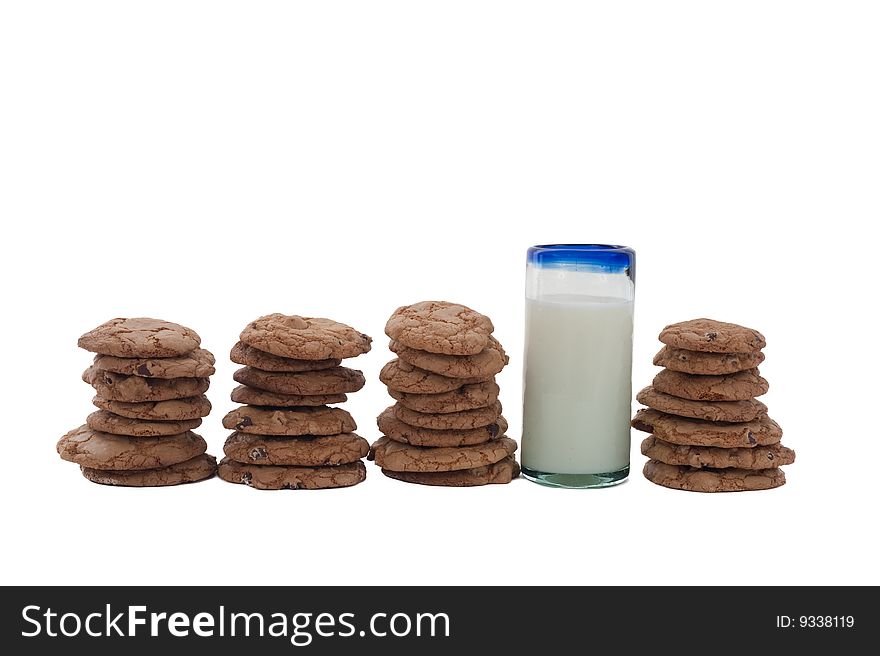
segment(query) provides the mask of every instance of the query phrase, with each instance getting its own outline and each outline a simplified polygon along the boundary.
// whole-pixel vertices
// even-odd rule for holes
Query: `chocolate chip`
[[[707,339],[707,340],[711,342],[716,340],[717,336],[717,332],[707,332],[705,335]]]
[[[250,486],[252,479],[252,474],[249,472],[242,472],[240,478],[241,483]]]
[[[150,371],[147,365],[145,364],[139,364],[136,370],[138,374],[145,377],[150,375]]]
[[[236,425],[236,429],[240,429],[251,426],[253,422],[250,416],[244,416]]]
[[[767,455],[768,460],[773,460],[774,458],[774,456],[772,452],[769,452],[765,455]]]
[[[748,436],[747,434],[749,444],[753,445],[757,444],[757,441],[751,431],[749,431]]]
[[[263,447],[254,447],[249,454],[250,460],[256,460],[263,459],[267,458],[267,450]]]
[[[493,423],[486,427],[490,435],[493,439],[498,435],[500,428],[497,423]]]

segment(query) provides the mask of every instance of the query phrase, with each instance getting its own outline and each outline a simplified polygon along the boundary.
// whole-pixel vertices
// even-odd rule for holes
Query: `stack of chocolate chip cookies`
[[[385,435],[372,445],[370,455],[386,476],[406,482],[442,486],[471,486],[508,483],[519,475],[519,466],[514,457],[518,444],[505,435],[508,426],[503,416],[495,377],[509,361],[499,342],[492,335],[494,328],[489,318],[465,306],[442,301],[426,301],[396,309],[384,329],[391,339],[390,348],[398,356],[382,369],[380,378],[396,402],[377,418],[378,428]]]
[[[198,481],[212,477],[216,471],[216,459],[207,453],[205,440],[193,431],[212,408],[204,393],[209,388],[209,378],[214,372],[214,356],[200,347],[200,338],[193,330],[177,324],[151,318],[115,318],[79,337],[80,348],[96,353],[93,363],[83,374],[83,380],[93,386],[97,393],[92,402],[100,409],[88,416],[85,424],[67,433],[57,444],[57,450],[63,459],[79,464],[83,474],[90,481],[108,485],[150,487],[173,485]]]
[[[224,427],[235,430],[224,443],[225,458],[219,464],[219,475],[223,480],[265,490],[334,488],[356,485],[365,479],[366,471],[362,458],[368,454],[369,442],[353,432],[357,424],[347,411],[330,405],[347,401],[346,394],[360,390],[366,382],[362,372],[341,366],[342,359],[354,357],[370,351],[372,338],[346,325],[329,319],[282,315],[277,313],[258,318],[245,328],[230,353],[232,361],[245,366],[235,371],[234,378],[240,384],[231,394],[232,400],[244,405],[228,413],[223,420]]]
[[[644,476],[652,482],[669,488],[705,492],[749,491],[774,488],[785,484],[785,475],[779,467],[794,462],[795,452],[781,444],[782,430],[767,414],[767,407],[756,398],[766,393],[769,386],[756,367],[764,360],[765,339],[759,332],[734,324],[705,319],[697,319],[667,326],[658,337],[665,346],[655,357],[653,364],[664,367],[651,384],[637,395],[637,401],[649,407],[638,411],[632,422],[633,428],[653,434],[641,443],[641,452],[650,458],[644,468]]]

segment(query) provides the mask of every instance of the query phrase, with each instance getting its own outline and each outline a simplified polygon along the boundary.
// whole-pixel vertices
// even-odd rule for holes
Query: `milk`
[[[526,299],[526,322],[522,456],[522,466],[537,472],[561,474],[597,474],[615,472],[628,466],[630,448],[631,376],[633,317],[633,301],[614,298],[571,294],[556,294]]]

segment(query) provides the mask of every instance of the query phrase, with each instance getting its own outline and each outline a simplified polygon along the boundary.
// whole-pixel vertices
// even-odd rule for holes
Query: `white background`
[[[3,583],[226,584],[746,584],[878,584],[877,481],[880,441],[873,411],[877,396],[876,233],[880,171],[880,16],[873,2],[318,2],[175,2],[8,2],[0,10],[0,219],[2,223],[4,456],[0,579]],[[391,482],[370,463],[367,482],[352,489],[318,492],[261,492],[217,481],[166,489],[117,489],[90,484],[55,454],[55,441],[90,413],[92,390],[78,378],[92,356],[75,348],[78,335],[112,316],[158,316],[194,327],[219,362],[209,395],[216,408],[199,431],[220,454],[233,369],[227,354],[246,321],[272,311],[334,317],[374,336],[374,351],[356,361],[370,382],[347,404],[368,440],[378,437],[373,418],[390,402],[376,374],[390,357],[382,326],[395,306],[424,299],[459,300],[491,316],[512,361],[499,378],[512,437],[519,438],[525,248],[553,241],[624,243],[638,251],[634,388],[650,382],[659,329],[672,322],[704,315],[754,326],[767,336],[767,403],[799,458],[779,491],[703,496],[659,488],[644,480],[634,432],[633,475],[626,485],[602,491],[559,491],[523,481],[476,489],[436,489]]]

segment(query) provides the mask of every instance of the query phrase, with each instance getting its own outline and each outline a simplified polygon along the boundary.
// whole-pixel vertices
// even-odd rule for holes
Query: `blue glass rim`
[[[635,250],[629,247],[620,245],[596,244],[546,244],[529,247],[527,254],[527,263],[532,266],[544,268],[561,268],[569,270],[599,271],[607,273],[625,273],[634,279],[635,275]]]

